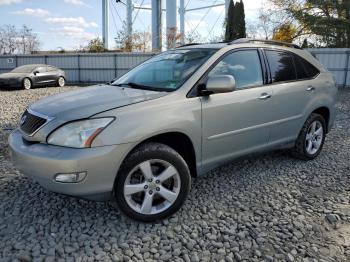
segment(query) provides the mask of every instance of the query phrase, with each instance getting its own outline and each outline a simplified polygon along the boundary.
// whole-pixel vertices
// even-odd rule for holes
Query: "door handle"
[[[262,93],[264,94],[260,94],[262,95],[258,98],[261,100],[265,100],[271,98],[271,95],[267,93]]]
[[[314,91],[315,89],[315,87],[311,86],[307,86],[309,87],[305,90],[308,91]]]

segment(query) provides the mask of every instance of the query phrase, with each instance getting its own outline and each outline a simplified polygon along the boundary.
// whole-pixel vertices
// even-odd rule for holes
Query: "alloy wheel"
[[[124,197],[130,208],[141,214],[148,215],[152,215],[160,213],[166,210],[172,206],[178,197],[180,190],[181,183],[179,174],[175,167],[167,161],[156,159],[150,159],[139,164],[129,172],[124,184]]]
[[[24,88],[28,90],[29,89],[31,89],[31,81],[27,78],[25,78],[23,82],[23,84]]]
[[[312,122],[310,126],[306,135],[305,143],[305,147],[308,154],[312,155],[316,154],[319,150],[322,144],[324,133],[323,126],[321,122],[317,120],[313,122]]]
[[[62,77],[61,76],[58,80],[58,84],[60,88],[61,87],[65,86],[65,79]]]

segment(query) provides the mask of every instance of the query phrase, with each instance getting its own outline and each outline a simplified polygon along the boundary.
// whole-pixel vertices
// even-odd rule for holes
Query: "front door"
[[[236,91],[229,93],[215,94],[201,98],[202,104],[202,164],[204,169],[209,169],[232,158],[267,146],[269,135],[269,123],[271,120],[270,113],[272,109],[272,88],[263,84],[263,76],[259,53],[254,49],[236,51],[227,55],[209,72],[208,77],[212,75],[232,75],[236,81]]]
[[[42,85],[45,84],[48,78],[46,66],[40,66],[33,71],[36,72],[33,78],[34,82],[34,84],[38,85]]]

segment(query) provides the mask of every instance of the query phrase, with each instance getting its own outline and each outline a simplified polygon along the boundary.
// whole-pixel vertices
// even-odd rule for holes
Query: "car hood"
[[[38,101],[30,106],[30,110],[47,116],[56,118],[60,120],[66,120],[68,121],[77,119],[86,118],[98,113],[112,109],[149,100],[158,98],[166,95],[168,93],[164,92],[152,91],[120,87],[108,85],[99,85],[97,86],[88,87],[75,91],[67,92],[51,96]]]
[[[20,78],[24,77],[28,75],[27,73],[2,73],[4,74],[0,74],[0,79],[16,78]]]

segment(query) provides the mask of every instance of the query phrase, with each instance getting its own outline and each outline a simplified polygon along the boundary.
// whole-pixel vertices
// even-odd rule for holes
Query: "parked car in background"
[[[241,40],[228,43],[193,45],[185,46],[159,54],[143,63],[108,85],[101,85],[48,97],[29,106],[22,116],[19,127],[9,137],[12,159],[20,170],[46,188],[55,192],[95,200],[115,199],[120,209],[131,218],[147,221],[165,218],[178,210],[184,202],[190,190],[191,179],[235,158],[251,153],[279,148],[290,148],[294,156],[304,160],[312,160],[320,154],[326,136],[334,123],[337,89],[333,77],[311,54],[291,44],[262,40]]]
[[[7,73],[0,74],[0,87],[13,87],[17,88],[30,89],[34,87],[43,86],[57,86],[61,87],[65,86],[66,80],[65,72],[58,68],[50,65],[40,64],[32,64],[30,65],[26,65],[20,66]]]

